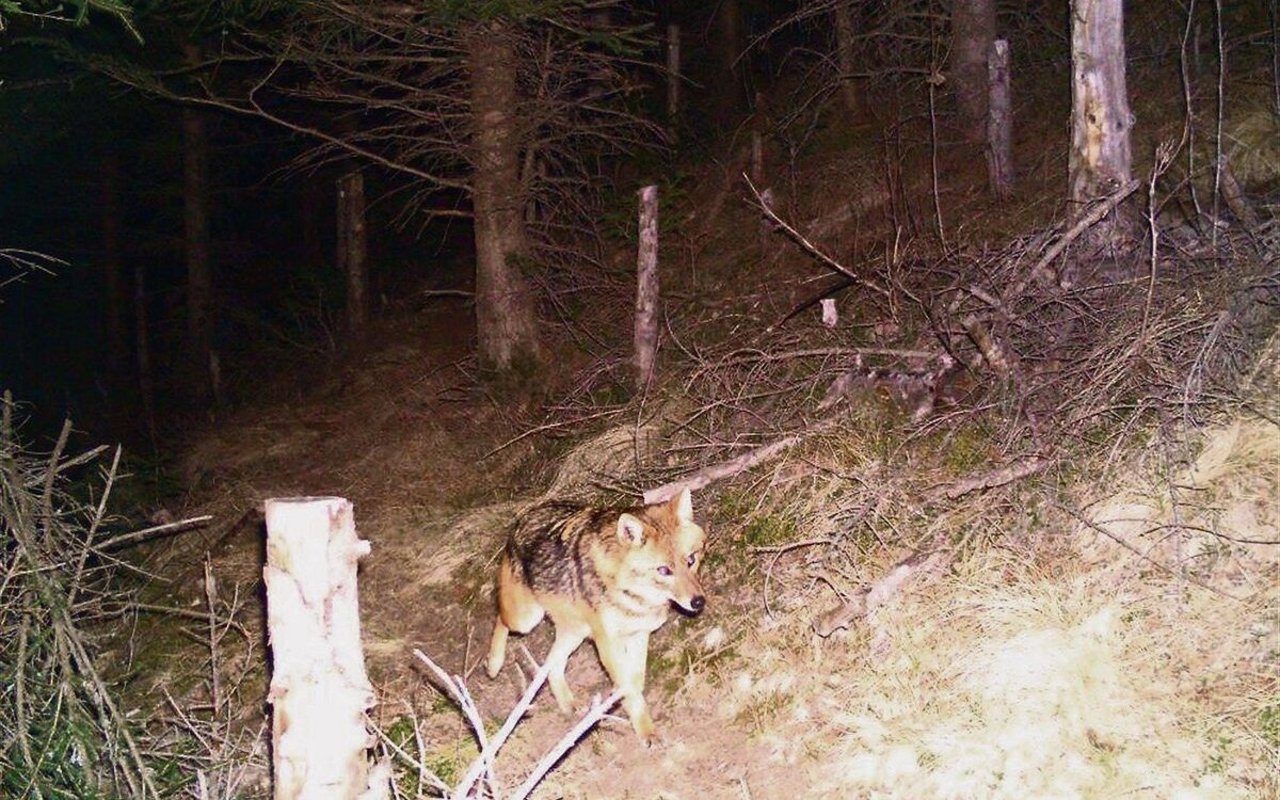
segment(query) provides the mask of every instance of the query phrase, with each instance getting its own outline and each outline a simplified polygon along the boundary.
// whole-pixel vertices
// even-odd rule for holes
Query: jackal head
[[[617,536],[626,549],[618,576],[619,588],[654,605],[672,602],[689,614],[698,614],[705,606],[705,599],[697,574],[702,562],[705,546],[705,531],[694,522],[690,491],[686,487],[679,495],[668,502],[645,507],[637,515],[622,513],[617,521]]]

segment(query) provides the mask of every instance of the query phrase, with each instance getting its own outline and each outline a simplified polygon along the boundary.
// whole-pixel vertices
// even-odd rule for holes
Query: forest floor
[[[519,508],[544,496],[617,495],[653,486],[794,433],[800,440],[782,456],[695,492],[695,511],[709,534],[706,612],[693,620],[675,616],[653,639],[648,690],[661,741],[643,749],[624,720],[607,720],[568,754],[533,795],[545,798],[1280,797],[1280,345],[1255,293],[1274,299],[1280,238],[1272,221],[1239,248],[1206,255],[1184,242],[1159,260],[1160,276],[1177,265],[1182,281],[1146,280],[1145,255],[1133,255],[1135,279],[1116,294],[1027,303],[1072,311],[1003,330],[1004,346],[1026,355],[1025,372],[998,373],[982,344],[964,338],[965,286],[1022,276],[1063,230],[1050,224],[1061,210],[1045,200],[1002,209],[984,199],[974,170],[936,191],[929,185],[857,188],[878,162],[844,152],[790,173],[777,208],[888,294],[846,286],[758,215],[737,178],[734,159],[690,177],[688,195],[669,206],[667,331],[659,383],[643,398],[625,392],[626,280],[573,297],[551,339],[557,362],[545,394],[523,402],[477,378],[468,337],[471,310],[458,298],[422,297],[397,308],[376,325],[367,344],[324,371],[321,385],[284,381],[192,441],[181,460],[187,500],[177,514],[213,513],[215,523],[153,552],[147,569],[170,578],[178,599],[200,602],[205,552],[225,598],[238,594],[240,619],[261,626],[262,501],[271,496],[338,495],[354,501],[358,533],[373,544],[359,574],[367,662],[379,696],[375,722],[446,782],[458,779],[477,750],[467,724],[412,657],[415,647],[464,680],[487,720],[497,725],[521,693],[520,650],[493,682],[481,668],[493,619],[492,576],[506,526]],[[509,792],[571,725],[544,692],[497,761],[497,785]],[[869,380],[826,403],[838,378],[872,366],[931,376],[947,336],[972,369],[947,389]],[[155,635],[155,685],[184,686],[197,699],[204,683],[174,648],[199,653],[200,645]],[[239,686],[247,726],[262,713],[261,641],[251,636],[220,660],[260,671]],[[609,690],[592,648],[583,646],[570,662],[569,679],[581,698]],[[828,632],[829,613],[870,586],[883,588],[883,603]],[[1027,198],[1052,196],[1061,163],[1045,160],[1027,173]],[[885,579],[915,552],[939,554],[900,586]],[[959,208],[966,222],[945,247],[922,243]],[[829,291],[841,317],[832,328],[805,301]],[[535,660],[545,655],[552,632],[548,624],[521,641]],[[841,202],[815,196],[817,186],[842,186]],[[572,332],[613,330],[585,346]],[[1053,357],[1034,336],[1056,330]],[[1224,318],[1239,335],[1222,348]]]

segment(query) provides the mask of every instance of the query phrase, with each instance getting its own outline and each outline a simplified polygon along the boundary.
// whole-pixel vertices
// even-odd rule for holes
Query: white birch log
[[[635,333],[634,337],[637,391],[643,391],[652,378],[658,341],[658,326],[660,291],[657,266],[658,258],[658,186],[651,185],[640,189],[639,228],[639,242],[637,264],[638,283],[635,316]]]
[[[357,538],[350,501],[334,497],[268,499],[265,503],[267,546],[264,580],[267,594],[267,620],[272,669],[268,701],[272,707],[274,797],[278,800],[346,799],[385,797],[389,787],[370,785],[370,766],[365,752],[373,742],[365,723],[365,713],[376,701],[365,670],[361,644],[357,587],[357,561],[369,552],[369,543]]]

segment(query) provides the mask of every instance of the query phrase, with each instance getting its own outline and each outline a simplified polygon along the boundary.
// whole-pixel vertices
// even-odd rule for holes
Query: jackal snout
[[[677,574],[677,581],[671,592],[670,601],[676,605],[680,610],[691,616],[696,616],[705,608],[706,599],[696,573],[697,563],[692,567],[688,567],[680,571],[684,574]]]

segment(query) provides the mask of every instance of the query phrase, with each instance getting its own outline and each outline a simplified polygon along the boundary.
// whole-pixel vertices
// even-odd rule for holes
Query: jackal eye
[[[688,555],[686,560],[689,567],[693,567],[697,559],[696,553],[692,553]]]
[[[666,565],[662,565],[657,568],[658,574],[662,576],[667,577],[671,576],[673,573],[672,569]]]

